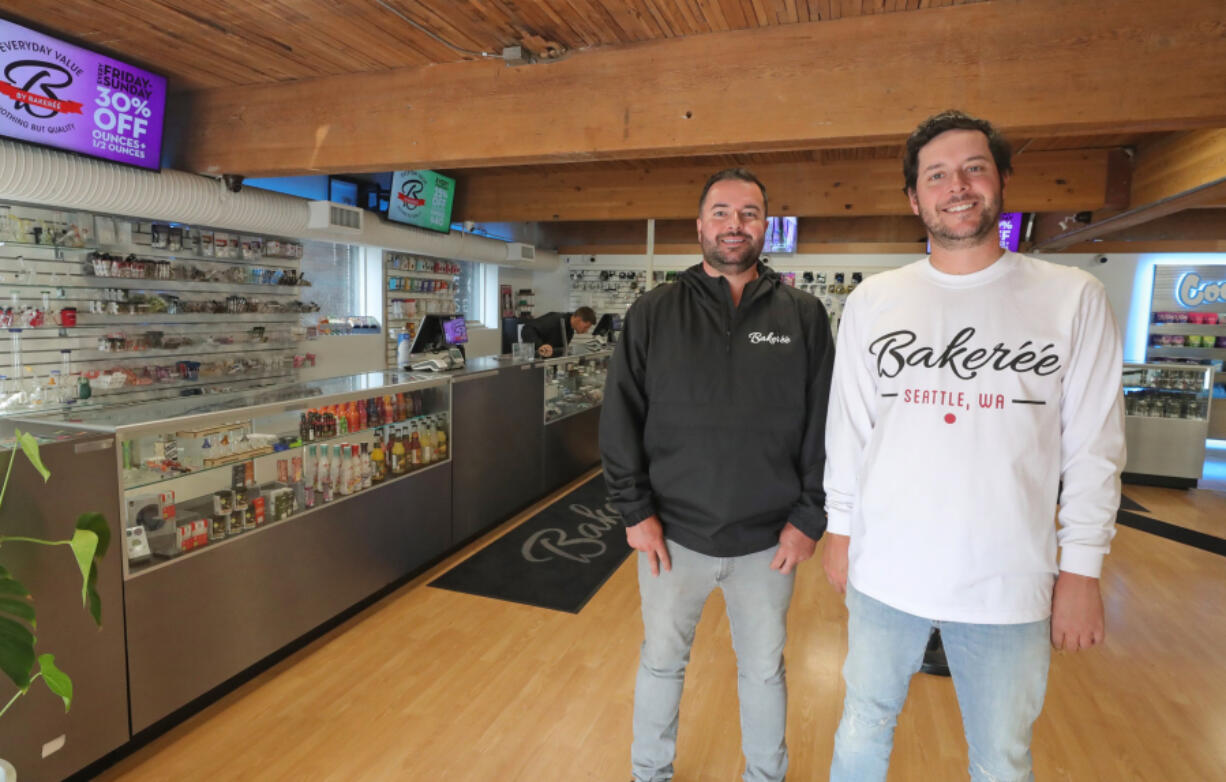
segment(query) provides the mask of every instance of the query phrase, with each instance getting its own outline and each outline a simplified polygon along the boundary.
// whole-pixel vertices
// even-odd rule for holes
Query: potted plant
[[[62,699],[67,712],[71,705],[73,688],[71,678],[56,666],[54,654],[37,651],[37,620],[34,602],[29,590],[0,563],[0,669],[16,688],[16,692],[0,708],[0,718],[40,679],[51,692]],[[105,519],[100,513],[85,513],[78,516],[71,539],[54,540],[8,535],[0,529],[0,554],[10,543],[50,546],[68,546],[82,575],[82,602],[96,623],[101,626],[101,600],[97,591],[98,563],[105,554],[110,541],[110,531]],[[41,462],[37,438],[17,430],[0,493],[0,506],[3,502],[17,453],[19,449],[46,482],[51,474]],[[10,782],[16,778],[10,765],[0,759],[0,782]]]

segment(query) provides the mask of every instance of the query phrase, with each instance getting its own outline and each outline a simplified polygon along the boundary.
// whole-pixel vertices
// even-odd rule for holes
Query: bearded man
[[[710,592],[723,589],[737,661],[745,782],[783,781],[788,761],[785,740],[786,693],[783,653],[795,565],[811,557],[826,525],[823,512],[824,420],[834,358],[828,315],[815,298],[786,284],[760,260],[767,222],[766,187],[745,169],[728,169],[712,176],[700,194],[697,230],[704,258],[671,283],[648,292],[630,308],[610,367],[600,425],[600,442],[609,497],[624,519],[629,544],[636,549],[644,633],[635,693],[631,774],[636,782],[661,782],[672,778],[683,681],[696,626]]]

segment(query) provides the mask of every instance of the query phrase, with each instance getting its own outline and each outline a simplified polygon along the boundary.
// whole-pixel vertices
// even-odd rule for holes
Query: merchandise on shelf
[[[544,361],[544,420],[547,424],[593,408],[602,403],[610,351],[581,356],[574,356]]]

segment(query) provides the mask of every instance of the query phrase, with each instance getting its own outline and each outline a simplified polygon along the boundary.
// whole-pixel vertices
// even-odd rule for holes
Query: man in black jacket
[[[574,334],[584,334],[590,331],[596,323],[595,311],[588,307],[579,307],[573,314],[551,312],[530,321],[523,326],[522,333],[523,340],[535,344],[539,355],[546,358],[550,357],[556,353],[560,355],[573,338]]]
[[[712,176],[700,197],[697,225],[704,260],[681,274],[676,282],[651,290],[630,308],[610,367],[600,425],[600,441],[608,493],[627,526],[627,540],[636,551],[645,635],[636,683],[632,767],[637,782],[671,780],[684,673],[695,629],[709,593],[718,585],[724,592],[737,661],[746,782],[782,781],[788,764],[785,740],[786,693],[782,652],[796,564],[809,558],[826,525],[823,511],[824,421],[834,356],[827,314],[815,298],[789,286],[759,260],[766,228],[766,190],[748,170],[731,169]]]

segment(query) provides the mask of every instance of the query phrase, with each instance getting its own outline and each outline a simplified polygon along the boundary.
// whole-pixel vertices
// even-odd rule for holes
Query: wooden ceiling
[[[1027,210],[1053,212],[1048,239],[1060,244],[1071,213],[1088,211],[1132,226],[1188,208],[1226,205],[1226,138],[1211,129],[1226,126],[1226,5],[1219,0],[1105,0],[1073,3],[1055,0],[145,0],[6,0],[0,14],[167,75],[180,117],[179,166],[204,172],[261,175],[364,172],[414,167],[434,167],[460,179],[456,219],[588,220],[593,236],[617,235],[620,221],[687,217],[702,173],[738,164],[771,173],[769,184],[798,214],[843,220],[837,232],[865,242],[873,219],[883,242],[911,232],[905,200],[898,194],[901,140],[920,117],[955,104],[1001,123],[1023,162],[1013,192],[1025,195]],[[1179,229],[1226,241],[1226,221],[1203,217],[1178,223]],[[1163,202],[1156,213],[1130,198],[1132,169],[1145,172],[1144,197]],[[509,68],[501,59],[502,49],[516,44],[531,52],[538,64]],[[635,195],[646,187],[666,194],[653,200]],[[1166,169],[1184,172],[1167,182]]]
[[[500,55],[504,46],[523,45],[540,56],[555,57],[586,49],[704,34],[967,4],[981,0],[239,0],[6,0],[2,11],[169,76],[173,91],[269,83],[351,73],[365,73],[482,58],[481,53]]]

